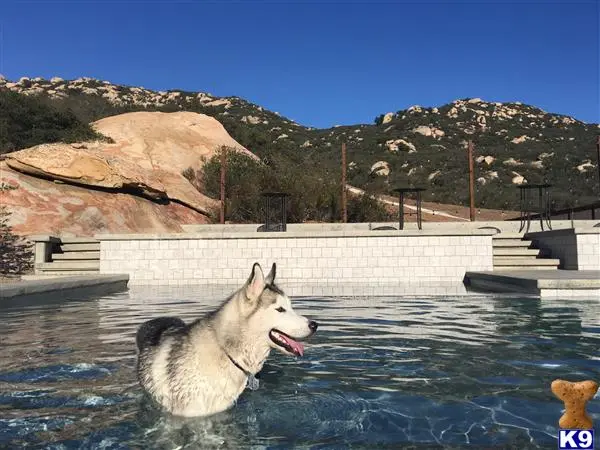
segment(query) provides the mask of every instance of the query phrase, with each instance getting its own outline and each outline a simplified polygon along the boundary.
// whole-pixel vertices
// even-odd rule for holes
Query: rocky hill
[[[471,140],[475,143],[476,203],[478,207],[498,209],[517,209],[518,203],[517,184],[546,180],[553,185],[554,207],[572,206],[597,200],[600,192],[596,169],[595,140],[600,130],[598,124],[587,124],[567,116],[554,114],[520,103],[498,103],[475,98],[457,100],[449,104],[436,107],[413,106],[407,109],[380,115],[373,123],[320,129],[306,127],[238,97],[217,97],[207,93],[179,91],[157,92],[140,87],[121,86],[90,78],[80,78],[75,80],[24,78],[14,81],[0,79],[0,100],[12,94],[11,104],[27,102],[41,111],[52,110],[72,121],[67,124],[42,123],[42,127],[54,127],[53,139],[63,140],[75,131],[78,136],[95,130],[85,130],[85,124],[113,115],[134,111],[192,111],[215,117],[237,142],[266,161],[275,155],[284,156],[291,166],[322,168],[327,176],[339,179],[341,142],[347,143],[349,164],[348,183],[360,188],[383,193],[400,184],[420,185],[429,188],[424,197],[428,201],[464,205],[468,202],[467,142]],[[36,136],[24,135],[29,128],[21,123],[22,117],[0,109],[0,125],[16,131],[0,142],[0,150],[5,152],[35,144]],[[48,134],[40,133],[48,142]]]

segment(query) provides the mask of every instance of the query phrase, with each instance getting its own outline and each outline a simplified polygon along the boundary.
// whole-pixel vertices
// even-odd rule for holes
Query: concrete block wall
[[[552,257],[560,259],[561,263],[559,268],[569,270],[600,270],[600,228],[573,228],[569,229],[554,230],[527,234],[525,238],[531,238],[538,248],[549,251]]]
[[[577,243],[578,265],[578,270],[600,270],[600,228],[597,233],[591,234],[577,234]]]
[[[353,293],[359,288],[373,294],[430,293],[460,293],[464,291],[463,278],[466,271],[493,270],[491,232],[442,235],[419,232],[406,233],[392,232],[351,232],[301,233],[235,233],[225,237],[223,233],[152,236],[147,235],[97,236],[101,243],[100,273],[126,273],[130,275],[130,285],[240,285],[248,278],[253,262],[259,262],[266,271],[274,261],[278,266],[278,283],[292,291],[290,295],[311,295],[345,287]]]

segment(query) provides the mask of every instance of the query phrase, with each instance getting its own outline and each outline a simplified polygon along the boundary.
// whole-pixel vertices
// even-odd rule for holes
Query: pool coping
[[[60,276],[31,280],[25,280],[15,283],[0,285],[0,300],[9,299],[15,299],[49,293],[82,294],[92,291],[96,294],[105,294],[119,292],[126,290],[129,280],[129,274],[96,274],[92,275]]]

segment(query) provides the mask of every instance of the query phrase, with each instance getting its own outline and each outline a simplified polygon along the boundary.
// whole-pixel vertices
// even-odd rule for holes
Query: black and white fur
[[[285,354],[302,355],[301,347],[286,345],[287,337],[297,341],[308,338],[317,330],[317,323],[295,313],[288,297],[274,283],[276,268],[275,263],[266,278],[259,264],[255,262],[248,281],[215,311],[189,324],[176,317],[160,317],[143,323],[138,330],[136,337],[138,352],[137,375],[142,388],[160,405],[174,415],[191,417],[212,415],[230,408],[244,390],[249,380],[260,371],[272,348],[276,348]]]

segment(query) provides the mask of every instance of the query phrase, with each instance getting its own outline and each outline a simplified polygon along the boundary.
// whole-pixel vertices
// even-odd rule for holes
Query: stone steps
[[[54,245],[48,262],[36,263],[36,276],[61,276],[86,275],[98,273],[100,269],[100,242],[92,238],[82,237],[76,238],[61,238],[59,242]]]
[[[74,260],[56,261],[44,263],[40,263],[37,268],[44,272],[51,271],[99,271],[100,266],[100,262],[98,258],[98,260]]]
[[[52,261],[71,260],[100,260],[100,251],[69,251],[71,252],[59,253],[52,253]]]
[[[508,257],[494,257],[493,259],[494,269],[503,270],[520,270],[524,269],[531,270],[542,270],[557,269],[560,264],[560,259],[539,258],[533,259],[525,257],[520,258]]]
[[[560,264],[560,260],[548,258],[550,256],[536,248],[530,240],[524,239],[523,235],[518,233],[501,233],[493,237],[493,260],[494,270],[552,270],[557,269]]]

